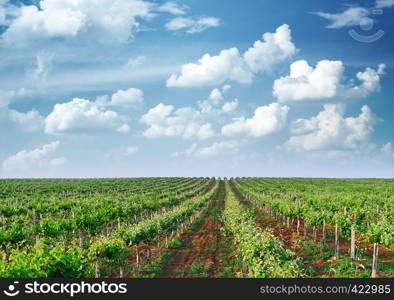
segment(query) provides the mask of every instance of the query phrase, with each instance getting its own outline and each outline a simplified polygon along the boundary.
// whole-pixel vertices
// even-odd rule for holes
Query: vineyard
[[[212,278],[365,277],[394,277],[394,179],[318,179],[296,178],[234,178],[230,179],[200,178],[124,178],[117,179],[0,179],[0,244],[1,250],[0,277],[35,277],[158,278],[208,277]]]

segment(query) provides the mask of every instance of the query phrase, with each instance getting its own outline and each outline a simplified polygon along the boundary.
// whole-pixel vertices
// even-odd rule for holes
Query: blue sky
[[[298,176],[327,177],[394,177],[394,120],[392,116],[394,109],[394,0],[382,0],[357,2],[341,1],[254,1],[229,0],[225,1],[71,0],[15,1],[0,0],[0,177],[93,177],[180,176]]]

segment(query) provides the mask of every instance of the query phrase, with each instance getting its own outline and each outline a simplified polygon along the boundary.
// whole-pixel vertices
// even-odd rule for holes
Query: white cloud
[[[164,4],[158,7],[157,10],[161,12],[166,12],[175,15],[185,15],[187,7],[185,5],[181,5],[177,3],[172,1],[169,1]]]
[[[394,0],[376,0],[376,7],[379,8],[386,8],[394,6]]]
[[[225,102],[223,106],[222,107],[222,111],[225,113],[230,113],[234,111],[238,108],[239,104],[239,100],[238,99],[234,99],[234,101],[229,102]]]
[[[290,75],[275,80],[273,88],[273,94],[280,102],[291,101],[329,99],[336,97],[350,98],[366,97],[372,92],[380,90],[380,75],[384,74],[385,64],[380,64],[377,70],[368,68],[363,72],[357,73],[357,78],[361,83],[359,86],[355,85],[351,82],[347,84],[342,83],[343,79],[344,67],[342,61],[335,61],[325,60],[318,62],[315,68],[311,67],[306,60],[300,60],[291,64],[290,69]]]
[[[44,168],[50,165],[53,165],[53,160],[51,161],[48,157],[56,150],[60,144],[59,140],[48,144],[47,144],[39,148],[31,150],[23,150],[18,152],[14,155],[9,157],[2,163],[2,167],[3,171],[14,173],[12,172],[25,171],[30,170],[36,168]]]
[[[207,158],[230,153],[235,153],[239,151],[241,145],[238,141],[234,140],[229,140],[231,141],[215,142],[210,145],[206,147],[198,148],[197,144],[193,144],[183,152],[176,152],[172,153],[172,157],[183,157],[181,156],[190,157]]]
[[[259,137],[264,136],[277,131],[281,129],[285,125],[289,108],[288,106],[282,106],[277,103],[271,103],[270,105],[258,107],[255,111],[253,117],[248,119],[244,117],[237,118],[233,119],[233,122],[223,126],[221,130],[222,134],[226,136],[241,135],[246,135],[255,137]]]
[[[279,61],[283,61],[296,54],[297,50],[295,46],[291,40],[291,31],[288,25],[284,24],[276,29],[276,33],[264,33],[263,36],[262,41],[259,40],[255,42],[253,47],[247,50],[244,55],[244,59],[247,64],[254,73],[270,70],[273,65],[274,64]]]
[[[340,13],[335,14],[320,12],[313,13],[328,20],[331,22],[326,28],[335,29],[352,26],[359,26],[363,22],[370,22],[373,20],[369,16],[370,12],[368,9],[361,7],[351,7]]]
[[[130,88],[126,90],[119,90],[111,95],[113,96],[106,95],[102,95],[97,97],[94,103],[98,106],[105,108],[106,107],[118,108],[127,109],[137,109],[142,107],[144,103],[144,93],[140,89],[134,88]]]
[[[389,143],[384,144],[381,149],[381,150],[385,155],[389,157],[394,158],[394,153],[393,148],[391,142],[387,142]]]
[[[143,115],[141,118],[141,122],[147,124],[161,123],[163,122],[170,116],[174,109],[174,106],[170,105],[165,105],[161,103],[156,106],[148,111],[148,113]]]
[[[237,48],[233,48],[221,51],[218,56],[213,56],[206,54],[195,63],[190,63],[183,65],[180,74],[172,74],[167,81],[167,87],[191,87],[217,85],[221,84],[227,80],[232,80],[241,83],[247,84],[252,82],[254,73],[269,70],[273,65],[286,59],[295,54],[296,50],[295,46],[291,41],[291,32],[289,26],[285,24],[277,28],[276,33],[265,33],[263,36],[263,42],[259,41],[255,42],[254,46],[247,51],[242,57]]]
[[[137,146],[129,146],[124,153],[125,156],[130,156],[136,153],[139,149]]]
[[[61,104],[56,104],[52,112],[45,118],[45,132],[49,134],[76,133],[94,132],[96,131],[110,129],[120,129],[125,122],[124,118],[117,114],[116,112],[108,110],[86,99],[74,98],[72,101]]]
[[[174,111],[174,106],[160,103],[141,117],[141,122],[149,126],[149,128],[144,132],[144,136],[151,138],[156,138],[162,136],[167,136],[172,137],[179,136],[188,139],[194,138],[205,139],[212,137],[214,134],[211,123],[205,122],[201,116],[201,112],[190,107],[185,107],[175,110]]]
[[[341,61],[334,61],[324,60],[319,62],[314,70],[304,59],[291,64],[290,69],[290,75],[279,79],[275,80],[273,89],[273,93],[280,101],[314,99],[330,98],[336,95],[344,69],[343,65]]]
[[[173,105],[166,105],[161,103],[152,108],[140,118],[140,122],[150,127],[144,132],[144,136],[151,138],[156,138],[161,136],[180,137],[187,139],[207,139],[215,136],[215,131],[211,123],[213,120],[217,123],[222,122],[225,117],[225,114],[235,110],[239,103],[237,99],[231,102],[226,102],[221,106],[224,96],[230,89],[230,85],[226,85],[220,88],[214,88],[206,99],[198,102],[198,108],[194,108],[189,106],[176,109]]]
[[[298,119],[292,122],[291,127],[290,125],[290,130],[292,134],[299,135],[307,133],[315,130],[318,126],[318,120],[317,118],[313,118],[311,119]]]
[[[217,104],[223,100],[223,96],[221,91],[217,88],[216,88],[212,90],[209,96],[209,100],[210,100],[214,103],[212,104]]]
[[[198,102],[199,108],[201,109],[201,113],[210,113],[214,111],[216,105],[217,106],[223,99],[223,94],[221,90],[217,88],[216,88],[212,90],[208,98],[208,99],[201,101]]]
[[[177,17],[168,22],[165,26],[168,31],[174,31],[185,30],[186,33],[191,34],[199,33],[204,31],[210,28],[220,26],[220,19],[213,17],[191,18],[193,17]]]
[[[199,59],[197,64],[191,63],[182,66],[182,70],[180,75],[172,74],[170,78],[167,81],[167,87],[193,87],[222,84],[225,80],[231,80],[243,83],[251,83],[253,75],[247,67],[244,61],[235,47],[230,49],[221,51],[218,56],[213,56],[206,54],[200,59]]]
[[[126,90],[120,90],[113,94],[111,98],[111,100],[108,104],[109,106],[113,106],[126,107],[126,108],[139,106],[143,104],[144,100],[144,94],[141,90],[134,88],[130,88]]]
[[[326,104],[323,110],[316,116],[309,119],[299,119],[295,121],[292,127],[292,133],[297,135],[292,136],[286,144],[287,149],[298,151],[309,151],[328,150],[332,151],[337,150],[356,149],[368,143],[370,136],[373,131],[373,125],[375,121],[375,117],[369,107],[365,105],[361,110],[361,114],[357,117],[352,117],[344,118],[344,114],[345,106],[340,104]]]
[[[369,93],[379,91],[381,87],[380,84],[380,76],[385,74],[385,70],[386,66],[385,64],[380,64],[377,69],[377,70],[367,67],[364,72],[358,72],[356,75],[358,80],[362,82],[360,86],[353,86],[342,91],[345,97],[349,97],[356,98],[360,97],[361,98],[368,96]]]
[[[69,9],[48,9],[40,10],[35,6],[31,6],[22,6],[20,12],[21,12],[20,16],[13,21],[3,36],[6,42],[13,44],[23,44],[34,39],[61,37],[75,37],[85,24],[86,22],[86,15],[80,11],[73,11]]]
[[[123,42],[127,41],[131,34],[139,25],[137,18],[148,18],[152,17],[150,10],[153,6],[151,3],[140,0],[85,0],[81,1],[59,0],[41,0],[39,4],[40,9],[33,5],[26,6],[22,6],[20,10],[20,15],[14,19],[7,30],[3,35],[4,40],[12,44],[25,44],[26,42],[37,41],[47,38],[68,38],[83,34],[90,33],[85,37],[96,37],[102,41],[114,41]]]
[[[8,112],[8,116],[10,120],[16,123],[25,131],[29,132],[42,130],[44,127],[44,117],[36,110],[32,110],[25,113],[19,112],[15,110],[9,109]]]
[[[200,139],[207,139],[213,136],[214,136],[214,132],[210,123],[206,123],[202,125],[198,128],[197,135],[197,137]]]

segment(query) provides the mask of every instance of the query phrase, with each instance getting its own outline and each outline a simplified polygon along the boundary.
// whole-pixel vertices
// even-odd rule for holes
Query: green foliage
[[[293,218],[300,217],[310,226],[320,227],[324,221],[332,226],[338,225],[340,236],[350,239],[351,229],[353,225],[358,235],[370,242],[377,242],[393,250],[394,246],[394,183],[392,179],[350,179],[270,178],[238,178],[234,180],[240,191],[283,216]]]
[[[144,178],[126,179],[104,179],[68,180],[64,179],[0,180],[0,243],[3,259],[0,263],[0,277],[74,277],[93,276],[94,261],[106,268],[122,266],[130,251],[129,245],[141,241],[148,242],[158,235],[167,234],[172,230],[176,230],[183,222],[205,204],[214,193],[214,179],[204,178]]]
[[[97,262],[101,265],[106,265],[119,267],[123,265],[125,260],[129,253],[129,249],[123,240],[113,237],[100,237],[91,244],[88,250],[88,255],[89,259]]]
[[[7,278],[25,278],[54,277],[64,277],[69,278],[89,276],[90,272],[87,263],[86,258],[83,253],[82,249],[75,245],[65,248],[60,245],[48,245],[43,243],[38,247],[26,246],[22,244],[10,251],[8,258],[8,262],[0,261],[0,277]]]
[[[235,238],[236,244],[239,249],[240,254],[244,261],[248,266],[253,278],[277,278],[298,277],[302,275],[301,266],[300,262],[290,250],[286,249],[281,241],[277,240],[273,234],[269,231],[263,231],[257,228],[251,213],[241,206],[241,204],[235,199],[235,195],[228,189],[228,195],[224,212],[224,221],[226,226]]]

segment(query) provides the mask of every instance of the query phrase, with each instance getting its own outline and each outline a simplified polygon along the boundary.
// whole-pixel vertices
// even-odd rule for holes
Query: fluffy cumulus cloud
[[[74,134],[94,132],[102,130],[117,130],[121,132],[128,132],[125,129],[127,125],[124,117],[113,111],[108,110],[94,102],[85,99],[75,98],[72,101],[61,104],[56,104],[52,112],[45,118],[45,132],[49,134],[76,133]]]
[[[238,99],[234,99],[234,100],[229,102],[225,102],[222,107],[222,111],[225,113],[230,113],[234,111],[238,108],[239,104],[239,100]]]
[[[359,117],[344,117],[345,106],[341,104],[326,104],[323,111],[310,119],[298,119],[292,125],[292,130],[293,136],[286,142],[286,148],[295,151],[321,151],[319,150],[333,151],[352,150],[357,149],[368,144],[376,118],[368,106],[363,106]]]
[[[352,82],[348,83],[343,83],[344,79],[344,64],[340,61],[335,61],[325,60],[318,62],[315,68],[311,67],[305,59],[291,63],[289,75],[275,80],[273,88],[273,95],[283,102],[288,101],[316,100],[325,99],[329,99],[335,97],[351,98],[366,97],[369,93],[378,91],[380,88],[380,78],[384,73],[385,65],[381,64],[376,70],[367,67],[364,72],[357,73],[357,79],[362,83],[359,85],[354,85]]]
[[[229,154],[238,152],[241,146],[241,143],[235,140],[228,140],[230,141],[215,142],[208,146],[199,148],[196,143],[193,144],[183,152],[176,152],[172,153],[172,157],[192,157],[205,158],[214,157],[218,155]]]
[[[236,98],[233,102],[226,102],[222,105],[224,99],[224,95],[230,90],[231,86],[227,85],[220,88],[216,88],[211,91],[207,99],[198,102],[198,108],[188,107],[182,107],[177,109],[172,105],[166,105],[161,103],[152,108],[140,118],[140,122],[150,127],[146,130],[143,135],[149,138],[156,138],[161,136],[180,137],[187,139],[207,139],[214,136],[215,132],[211,123],[213,120],[216,123],[223,121],[227,114],[233,112],[238,106],[239,102]]]
[[[60,145],[60,141],[56,141],[49,144],[44,145],[39,148],[31,150],[24,150],[20,151],[6,159],[2,164],[2,171],[6,174],[14,175],[19,174],[23,176],[24,173],[19,173],[21,172],[28,171],[34,169],[39,169],[46,168],[52,166],[58,166],[64,164],[67,160],[63,157],[57,157],[53,158],[51,157]]]
[[[216,85],[221,84],[227,80],[232,80],[241,83],[247,84],[252,82],[254,73],[266,71],[270,69],[275,64],[287,59],[296,53],[296,48],[291,39],[291,32],[289,26],[285,24],[277,28],[276,33],[264,33],[262,41],[256,41],[253,47],[249,49],[242,56],[239,52],[237,48],[233,48],[221,51],[218,56],[213,56],[206,54],[195,63],[190,63],[183,65],[180,74],[172,74],[167,83],[167,87],[191,87]]]
[[[134,29],[138,28],[138,18],[150,18],[153,4],[142,0],[43,0],[39,2],[39,7],[32,5],[27,5],[20,8],[19,16],[12,21],[3,36],[4,41],[14,44],[23,44],[30,41],[41,40],[44,38],[68,38],[83,34],[96,37],[102,41],[106,40],[123,42],[127,41]]]
[[[266,71],[270,69],[275,62],[282,61],[296,54],[297,50],[295,46],[291,40],[291,31],[288,25],[284,24],[276,29],[276,33],[267,33],[263,34],[262,42],[259,40],[254,43],[254,46],[247,50],[244,54],[244,59],[246,63],[254,73]]]
[[[369,17],[370,13],[370,10],[366,8],[362,7],[350,7],[344,11],[340,13],[331,13],[319,12],[313,13],[319,16],[330,21],[330,24],[325,27],[332,29],[335,29],[352,26],[357,26],[365,22],[370,22],[373,20]]]
[[[168,22],[165,26],[167,30],[172,31],[178,31],[182,30],[189,34],[193,34],[202,32],[210,28],[214,27],[218,27],[220,24],[220,19],[213,17],[191,18],[193,17],[177,17]]]
[[[221,51],[219,55],[215,56],[211,56],[210,54],[206,54],[196,63],[190,63],[182,66],[182,70],[180,75],[174,74],[167,80],[167,87],[192,87],[216,85],[222,84],[225,80],[231,80],[243,83],[251,83],[253,75],[247,67],[239,52],[235,47],[230,49]]]
[[[364,72],[359,72],[355,75],[360,82],[361,80],[361,85],[357,86],[352,86],[349,88],[342,89],[342,93],[343,93],[345,97],[355,97],[353,98],[361,97],[366,97],[369,93],[379,91],[381,87],[380,84],[380,80],[381,76],[385,74],[385,70],[386,66],[385,64],[380,64],[376,70],[371,68],[367,67]]]
[[[281,101],[296,100],[330,98],[336,95],[344,69],[343,65],[341,61],[332,61],[324,60],[319,62],[314,70],[304,59],[291,64],[290,69],[290,75],[276,80],[275,81],[273,89],[273,94]]]
[[[220,111],[218,111],[217,106],[222,102],[224,98],[224,94],[228,92],[231,87],[228,85],[224,85],[221,89],[217,88],[213,89],[210,94],[208,98],[208,99],[201,101],[198,102],[198,104],[202,114],[207,114],[211,113],[216,114],[220,114]],[[225,106],[227,103],[226,101]]]
[[[162,136],[174,137],[179,136],[188,139],[194,138],[205,139],[212,137],[214,134],[211,124],[203,121],[199,111],[190,107],[186,107],[175,110],[174,106],[160,103],[141,117],[141,122],[149,126],[149,128],[144,132],[144,136],[151,138],[156,138]]]
[[[388,157],[394,158],[394,152],[391,142],[387,142],[389,143],[384,144],[381,149],[382,153]]]
[[[110,106],[115,106],[126,107],[126,108],[139,106],[143,104],[144,100],[144,94],[141,90],[134,88],[130,88],[126,90],[120,90],[113,94],[109,103],[107,104]]]
[[[255,111],[253,117],[249,118],[242,117],[233,119],[231,123],[224,125],[221,130],[222,135],[226,136],[241,135],[246,135],[254,137],[261,137],[272,133],[282,129],[286,122],[287,116],[289,110],[289,106],[283,106],[277,103],[271,103],[270,105],[258,107]]]

